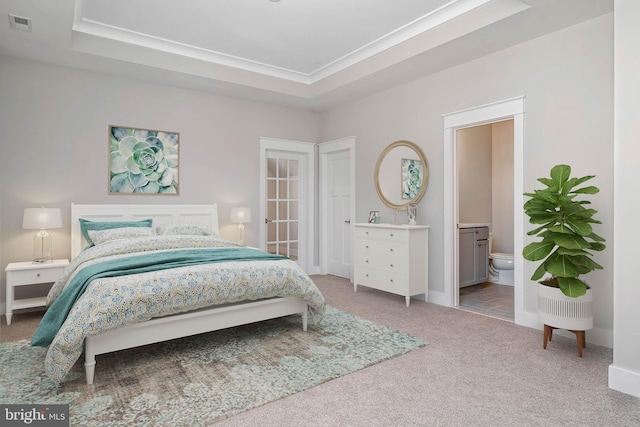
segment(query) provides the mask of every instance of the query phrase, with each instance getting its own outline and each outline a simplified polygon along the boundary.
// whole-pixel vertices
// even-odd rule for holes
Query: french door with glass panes
[[[266,251],[270,253],[279,254],[286,256],[293,260],[298,261],[304,249],[301,243],[302,220],[304,216],[303,208],[304,204],[301,199],[303,179],[300,173],[303,165],[303,158],[300,154],[280,152],[268,152],[266,162],[266,215],[265,220],[266,230]]]
[[[312,143],[261,137],[260,142],[261,158],[260,212],[264,219],[260,232],[260,248],[268,252],[285,255],[297,262],[300,267],[310,274],[314,274],[316,270],[314,263],[314,233],[312,225],[315,221],[315,212],[314,190],[316,145]]]

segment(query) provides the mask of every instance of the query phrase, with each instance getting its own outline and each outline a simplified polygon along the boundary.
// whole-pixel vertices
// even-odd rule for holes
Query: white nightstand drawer
[[[32,270],[14,271],[11,273],[13,286],[18,286],[32,284],[50,283],[54,282],[63,274],[64,268],[62,267],[54,267],[50,268],[45,268],[38,270]]]

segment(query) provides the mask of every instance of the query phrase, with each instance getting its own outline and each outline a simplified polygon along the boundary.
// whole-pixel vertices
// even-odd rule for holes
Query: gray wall
[[[70,253],[70,203],[218,203],[221,235],[235,241],[236,226],[229,223],[230,207],[247,205],[254,212],[252,224],[247,224],[247,244],[258,246],[259,178],[259,136],[316,142],[319,135],[319,121],[317,113],[245,101],[54,66],[0,56],[0,122],[2,151],[0,155],[0,201],[1,266],[3,271],[8,263],[32,259],[32,240],[35,230],[22,230],[23,208],[43,206],[61,208],[64,228],[52,230],[54,258],[68,258]],[[143,196],[107,195],[108,125],[117,125],[180,132],[180,194],[176,196],[147,195]],[[4,274],[1,274],[0,300],[4,301]]]
[[[514,120],[506,120],[491,125],[492,132],[492,212],[493,252],[514,253],[514,183],[513,179],[514,173]]]
[[[492,126],[488,124],[459,130],[457,134],[458,150],[458,211],[459,223],[483,223],[492,224]]]
[[[429,187],[419,207],[418,222],[430,225],[430,291],[444,292],[443,227],[444,167],[442,114],[525,95],[524,186],[528,191],[538,187],[537,177],[547,176],[551,167],[559,163],[569,163],[576,175],[596,174],[597,178],[592,182],[602,190],[593,200],[593,205],[603,223],[596,231],[610,242],[613,235],[613,15],[609,14],[392,89],[325,112],[322,118],[322,140],[331,140],[346,135],[356,135],[356,221],[366,221],[369,210],[378,210],[389,217],[388,209],[377,199],[372,177],[377,155],[391,142],[404,138],[417,143],[427,156],[431,173]],[[590,273],[588,281],[594,284],[595,326],[611,336],[613,312],[612,296],[613,292],[613,249],[596,255],[596,261],[604,266],[604,270]],[[537,265],[525,263],[526,286],[533,287],[535,283],[528,280]]]

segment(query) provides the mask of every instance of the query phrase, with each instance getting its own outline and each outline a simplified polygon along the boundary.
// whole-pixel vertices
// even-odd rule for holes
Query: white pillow
[[[218,236],[218,234],[210,227],[204,224],[195,223],[191,223],[171,222],[173,223],[162,224],[156,228],[158,235],[188,235],[211,236]]]
[[[110,241],[117,240],[153,236],[157,235],[156,231],[152,228],[148,227],[125,227],[121,228],[116,228],[104,230],[88,230],[88,233],[91,239],[96,245]]]

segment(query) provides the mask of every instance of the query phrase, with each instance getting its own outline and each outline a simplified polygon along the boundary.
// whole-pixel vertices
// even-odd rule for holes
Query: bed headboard
[[[137,221],[152,218],[154,227],[171,222],[187,222],[204,224],[209,226],[218,233],[218,217],[216,204],[200,205],[134,205],[112,204],[77,204],[71,203],[71,254],[72,260],[87,244],[81,233],[79,218],[83,218],[92,221]]]

